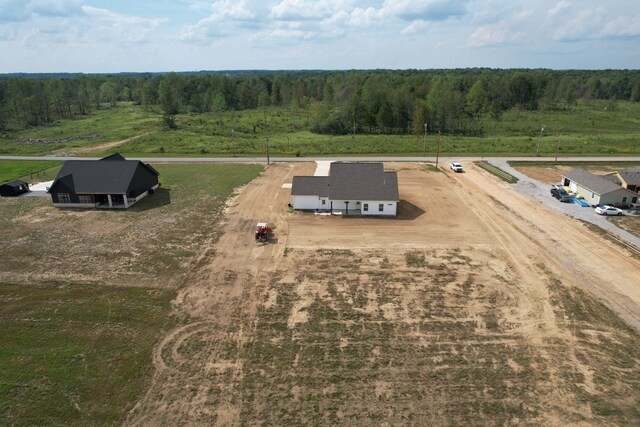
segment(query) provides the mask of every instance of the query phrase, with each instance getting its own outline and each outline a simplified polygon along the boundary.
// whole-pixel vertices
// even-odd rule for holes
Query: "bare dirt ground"
[[[560,182],[562,177],[562,173],[570,171],[577,167],[571,166],[567,166],[559,165],[557,166],[514,166],[515,169],[529,176],[530,177],[545,183],[552,184],[556,184]],[[589,172],[599,175],[603,175],[607,173],[614,172],[618,169],[614,166],[609,167],[604,166],[597,168],[589,168]]]
[[[127,425],[337,425],[543,424],[547,425],[636,424],[640,421],[640,334],[640,262],[621,249],[601,239],[578,222],[546,210],[470,164],[466,174],[430,172],[415,164],[385,164],[399,172],[401,207],[400,219],[345,218],[288,212],[290,190],[281,187],[295,175],[312,175],[316,164],[273,164],[228,205],[224,234],[211,249],[217,255],[194,271],[174,301],[174,312],[184,321],[158,344],[154,353],[155,374],[151,388],[129,414]],[[257,245],[252,237],[256,222],[267,221],[275,226],[275,239],[268,245]]]

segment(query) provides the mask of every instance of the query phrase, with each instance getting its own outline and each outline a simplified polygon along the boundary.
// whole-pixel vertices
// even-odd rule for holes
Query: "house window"
[[[591,198],[594,198],[595,196],[596,195],[592,192]]]
[[[383,212],[384,210],[384,204],[379,204],[379,212]]]
[[[87,204],[91,204],[92,203],[91,196],[89,195],[80,195],[79,198],[79,203]]]
[[[322,205],[326,205],[326,200],[324,199],[322,199],[321,203]]]
[[[70,196],[68,193],[59,193],[58,196],[58,202],[61,203],[71,203]]]
[[[627,197],[623,197],[622,199],[622,203],[626,203],[627,201]]]
[[[363,206],[363,211],[368,212],[369,208],[369,204],[368,203],[364,203]]]

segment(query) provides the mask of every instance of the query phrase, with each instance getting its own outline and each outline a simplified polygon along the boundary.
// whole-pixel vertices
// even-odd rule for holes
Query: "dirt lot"
[[[156,370],[152,386],[129,414],[128,425],[204,424],[209,425],[342,425],[577,424],[637,424],[640,420],[640,334],[640,262],[616,246],[603,241],[578,222],[546,210],[470,164],[466,174],[427,172],[421,165],[385,164],[398,171],[402,203],[400,219],[342,218],[288,212],[289,190],[280,187],[295,175],[312,175],[315,164],[274,164],[229,204],[223,236],[209,249],[217,255],[195,270],[173,303],[175,312],[184,322],[159,343],[153,356]],[[252,241],[255,223],[266,220],[275,226],[275,241],[265,246]]]

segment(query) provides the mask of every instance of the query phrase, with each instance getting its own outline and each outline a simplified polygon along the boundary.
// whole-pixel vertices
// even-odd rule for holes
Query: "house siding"
[[[635,193],[623,188],[622,189],[600,196],[600,204],[617,205],[627,205],[632,202],[632,198],[638,196]],[[626,197],[626,201],[622,202],[624,197]]]
[[[383,201],[361,200],[333,200],[333,210],[338,211],[345,211],[347,205],[346,202],[348,202],[349,209],[349,213],[360,214],[364,216],[396,216],[397,212],[397,201]],[[378,210],[381,203],[383,206],[383,211]],[[365,204],[368,204],[368,210],[364,211]]]
[[[319,209],[320,205],[320,197],[313,195],[312,196],[306,195],[297,195],[293,196],[293,200],[292,204],[294,209],[307,210],[315,210]]]
[[[570,190],[578,195],[582,196],[586,202],[592,205],[597,204],[601,204],[601,196],[584,187],[581,186],[575,182],[571,182],[569,186]]]
[[[360,213],[364,216],[396,216],[397,212],[397,201],[362,201],[361,206],[362,212]],[[366,202],[369,206],[368,211],[364,211],[364,205]],[[379,206],[381,203],[383,206],[383,211],[379,211]]]

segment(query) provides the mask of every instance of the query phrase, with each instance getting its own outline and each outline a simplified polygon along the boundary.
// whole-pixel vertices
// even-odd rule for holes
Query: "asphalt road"
[[[142,158],[134,157],[127,157],[130,159],[153,163],[266,163],[266,157],[259,157],[146,157]],[[315,157],[271,157],[271,162],[307,162],[319,160],[324,161],[383,161],[406,162],[435,162],[436,157],[399,157],[389,156],[367,157],[340,157],[319,156]],[[550,157],[466,157],[448,156],[439,158],[439,164],[445,165],[454,160],[458,162],[484,160],[500,162],[513,161],[534,161],[549,162],[555,159]],[[0,156],[0,160],[51,160],[55,161],[78,160],[96,160],[101,157],[50,156]],[[640,161],[640,155],[630,157],[559,157],[558,162],[569,161]]]

